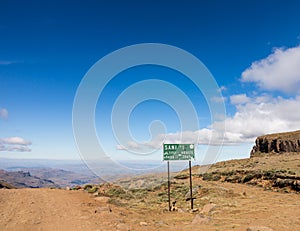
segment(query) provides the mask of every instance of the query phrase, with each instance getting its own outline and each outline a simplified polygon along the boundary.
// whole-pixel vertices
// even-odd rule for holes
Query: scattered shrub
[[[292,175],[296,175],[296,172],[294,171],[289,170],[288,173],[288,174]]]
[[[93,188],[93,186],[89,184],[87,186],[86,184],[83,188],[84,190],[88,190],[92,188]]]
[[[255,176],[255,174],[250,174],[252,173],[246,175],[242,178],[241,182],[244,183],[251,181]]]
[[[90,193],[94,193],[98,191],[98,187],[94,186],[93,187],[88,189],[87,192]]]
[[[218,173],[219,174],[208,173],[204,173],[203,176],[203,180],[208,181],[217,181],[221,179],[221,175]]]
[[[188,179],[189,178],[189,174],[180,174],[182,175],[178,175],[173,178],[177,179]]]

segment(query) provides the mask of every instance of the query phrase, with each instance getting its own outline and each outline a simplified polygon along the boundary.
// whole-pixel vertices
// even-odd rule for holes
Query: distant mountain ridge
[[[78,185],[83,185],[89,183],[103,183],[104,181],[98,177],[90,175],[86,175],[79,173],[74,172],[61,169],[47,168],[36,168],[30,169],[29,167],[28,171],[29,171],[34,175],[40,178],[44,179],[48,179],[54,182],[62,187],[72,187]]]
[[[298,131],[289,132],[279,133],[270,134],[257,137],[256,142],[255,140],[255,145],[252,150],[250,156],[252,157],[270,153],[280,153],[299,152],[300,154],[300,130],[296,130]]]
[[[13,172],[9,172],[4,170],[0,170],[0,188],[60,188],[60,186],[52,181],[48,179],[43,179],[36,176],[32,176],[29,172],[19,171]]]

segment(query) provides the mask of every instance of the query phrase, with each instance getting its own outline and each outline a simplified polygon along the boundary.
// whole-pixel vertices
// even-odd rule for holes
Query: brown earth
[[[84,190],[79,187],[75,190],[53,189],[0,189],[0,230],[145,230],[206,230],[210,231],[241,230],[245,231],[250,227],[258,226],[250,230],[268,230],[264,226],[272,230],[287,230],[296,231],[300,230],[300,194],[290,190],[278,191],[247,183],[232,183],[220,180],[214,181],[203,180],[200,167],[193,167],[193,183],[194,211],[190,211],[190,201],[185,201],[189,194],[189,180],[186,176],[186,171],[177,174],[177,177],[172,178],[171,191],[172,201],[177,200],[175,211],[169,213],[168,206],[166,181],[157,186],[150,181],[160,180],[163,175],[140,177],[129,182],[123,180],[124,184],[128,183],[129,187],[122,187],[108,183],[89,187]],[[221,162],[211,167],[207,173],[219,171],[223,172],[239,170],[267,171],[273,169],[289,172],[298,177],[300,166],[300,155],[292,155],[268,157]],[[152,186],[139,188],[134,186],[135,184],[142,185],[146,182]]]
[[[204,187],[208,190],[207,195],[200,198],[206,204],[213,203],[217,205],[212,211],[204,215],[205,220],[201,221],[194,220],[199,212],[191,213],[188,210],[189,204],[187,201],[182,211],[166,212],[167,202],[160,205],[150,204],[144,207],[138,205],[130,207],[124,206],[117,206],[107,203],[105,198],[97,197],[97,200],[92,196],[82,191],[72,191],[53,189],[24,189],[0,190],[1,215],[0,224],[1,230],[215,230],[245,230],[250,226],[266,226],[276,230],[300,230],[300,204],[299,195],[295,194],[284,194],[273,192],[264,191],[260,188],[253,187],[228,183],[210,182],[206,182]],[[200,210],[204,207],[195,206]]]

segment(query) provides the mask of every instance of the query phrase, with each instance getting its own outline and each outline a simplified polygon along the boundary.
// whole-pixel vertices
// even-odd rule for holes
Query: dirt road
[[[197,198],[203,205],[213,203],[217,206],[211,212],[204,214],[206,218],[202,218],[201,210],[204,206],[199,206],[198,211],[192,213],[188,210],[189,204],[185,202],[179,211],[169,213],[166,209],[167,203],[155,203],[159,195],[155,192],[142,200],[131,200],[128,205],[115,206],[107,202],[108,198],[102,197],[96,197],[83,191],[76,191],[53,189],[0,189],[0,230],[26,231],[45,230],[71,230],[106,231],[117,230],[121,231],[136,230],[173,230],[196,230],[223,231],[236,230],[246,231],[249,226],[266,226],[276,231],[300,231],[300,202],[298,194],[288,193],[280,193],[265,191],[261,188],[238,184],[211,182],[200,182],[203,189],[207,191],[206,195],[198,195]]]
[[[113,229],[114,223],[112,222],[114,218],[106,203],[93,200],[87,193],[76,191],[72,191],[52,189],[19,189],[3,190],[0,190],[0,230],[83,230],[106,230]],[[107,216],[109,216],[110,223],[105,222]],[[101,214],[96,212],[101,208]]]

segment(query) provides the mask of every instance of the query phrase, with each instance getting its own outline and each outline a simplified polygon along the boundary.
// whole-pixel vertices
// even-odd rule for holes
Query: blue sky
[[[27,158],[80,159],[73,135],[72,122],[72,108],[77,89],[86,72],[100,59],[111,52],[126,46],[142,43],[164,43],[181,48],[192,54],[204,63],[214,77],[223,95],[222,100],[226,107],[226,124],[225,145],[220,159],[227,159],[247,156],[256,136],[268,133],[300,129],[299,115],[300,111],[300,72],[299,68],[300,58],[300,2],[295,0],[283,1],[225,1],[152,1],[0,1],[0,157]],[[203,137],[198,151],[205,150],[212,123],[207,104],[201,92],[176,71],[161,67],[147,66],[126,70],[111,81],[102,93],[95,111],[97,134],[103,137],[111,155],[124,158],[131,157],[122,149],[129,147],[137,149],[150,143],[157,145],[159,138],[149,136],[148,127],[151,121],[160,120],[165,122],[165,133],[173,137],[182,134],[193,141],[192,131]],[[173,109],[158,101],[146,101],[134,108],[128,121],[132,134],[135,138],[134,142],[118,144],[114,139],[110,127],[110,116],[115,100],[126,88],[139,81],[156,78],[172,83],[181,89],[191,100],[198,115],[200,127],[182,131],[180,127],[180,120]]]

